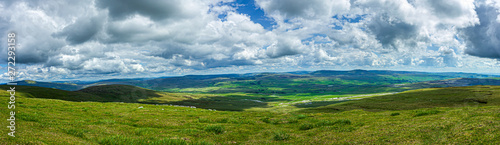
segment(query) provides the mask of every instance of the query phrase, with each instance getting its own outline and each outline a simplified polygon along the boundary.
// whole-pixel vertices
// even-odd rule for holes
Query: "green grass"
[[[98,86],[94,86],[84,89],[77,91],[68,91],[49,88],[38,87],[30,86],[16,86],[16,92],[23,96],[30,98],[36,98],[57,99],[71,101],[75,101],[79,102],[82,101],[105,102],[123,102],[134,103],[138,102],[147,103],[151,102],[160,103],[164,102],[185,100],[202,98],[211,95],[201,95],[181,93],[173,93],[159,92],[151,90],[133,86],[125,85],[102,85]],[[0,85],[1,90],[8,90],[10,86]]]
[[[5,144],[187,144],[500,144],[500,86],[475,86],[466,87],[415,90],[393,95],[379,96],[316,107],[306,108],[285,112],[278,112],[269,110],[255,111],[210,111],[206,109],[132,103],[106,102],[90,102],[68,101],[54,99],[36,98],[34,94],[39,93],[49,95],[53,90],[42,89],[28,90],[19,87],[16,102],[16,138],[6,136],[8,129],[0,129],[0,143]],[[8,102],[8,96],[5,90],[0,90],[0,102]],[[0,118],[8,118],[9,110],[4,106],[0,111]],[[0,125],[6,126],[7,122],[3,121]]]
[[[314,128],[314,125],[309,123],[304,123],[306,124],[301,124],[299,127],[300,130],[308,130]]]
[[[391,113],[390,116],[397,116],[401,114],[397,112],[396,112],[395,113]]]
[[[290,135],[285,132],[281,131],[278,131],[274,133],[273,140],[278,141],[288,140],[290,137]]]
[[[316,112],[320,111],[329,112],[334,112],[358,109],[361,109],[371,111],[398,110],[409,110],[423,108],[446,107],[482,106],[496,106],[500,105],[500,90],[498,86],[475,86],[471,87],[461,87],[439,88],[434,88],[415,90],[408,91],[396,94],[375,97],[371,97],[359,100],[350,101],[323,106],[303,110],[303,112]]]
[[[205,130],[205,131],[210,132],[212,132],[216,134],[220,134],[224,133],[225,129],[224,126],[220,125],[210,125],[206,127]]]
[[[416,111],[415,115],[412,115],[415,117],[428,115],[432,115],[440,113],[440,111],[436,110],[418,110],[420,111]]]
[[[151,145],[211,145],[211,143],[203,142],[190,142],[185,140],[179,139],[171,139],[167,138],[163,139],[154,139],[150,140],[138,139],[124,136],[116,135],[117,136],[113,136],[106,138],[105,138],[99,141],[99,144],[106,145],[142,145],[146,144]]]

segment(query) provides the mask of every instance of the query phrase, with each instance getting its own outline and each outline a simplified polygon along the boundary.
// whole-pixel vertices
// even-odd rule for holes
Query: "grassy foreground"
[[[7,121],[0,122],[2,126],[0,140],[0,144],[137,144],[500,144],[500,87],[494,86],[475,86],[471,87],[413,90],[399,94],[374,97],[365,99],[303,109],[298,111],[280,113],[269,111],[211,111],[206,109],[132,103],[104,102],[76,102],[42,98],[33,98],[28,93],[18,92],[16,103],[16,138],[7,136]],[[0,118],[7,119],[9,111],[6,106],[0,109]],[[6,89],[0,91],[0,102],[8,102]]]

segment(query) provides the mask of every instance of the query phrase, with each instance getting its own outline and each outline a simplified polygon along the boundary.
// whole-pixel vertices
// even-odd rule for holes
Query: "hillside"
[[[135,85],[155,90],[159,90],[179,92],[204,93],[229,93],[240,92],[256,94],[277,95],[287,95],[300,93],[323,94],[360,94],[399,91],[422,88],[422,86],[406,88],[394,88],[393,85],[398,84],[409,84],[421,82],[460,78],[473,78],[478,79],[496,76],[488,75],[465,73],[437,73],[417,72],[395,71],[369,70],[336,71],[330,70],[319,70],[321,71],[305,72],[277,73],[228,74],[222,75],[195,75],[147,80]],[[495,83],[500,82],[498,79]]]
[[[15,138],[0,136],[1,143],[10,144],[101,144],[109,145],[126,144],[308,144],[499,144],[500,124],[500,109],[498,105],[500,93],[498,86],[476,86],[472,87],[442,88],[415,90],[393,95],[380,96],[345,102],[322,107],[318,109],[304,108],[307,112],[300,111],[280,113],[265,111],[213,111],[205,109],[159,105],[153,105],[130,103],[106,102],[76,102],[47,99],[32,98],[31,94],[23,93],[35,88],[19,88],[16,117],[17,133]],[[70,92],[58,90],[49,91],[45,88],[40,88],[34,92],[46,91],[47,96],[53,96]],[[0,102],[8,102],[8,94],[5,90],[0,90]],[[8,109],[0,109],[0,118],[8,118]],[[6,134],[7,129],[1,129],[0,133]]]
[[[75,91],[83,89],[91,86],[104,85],[122,84],[123,85],[132,84],[151,79],[149,78],[138,78],[136,79],[113,79],[94,81],[63,81],[47,82],[43,82],[30,80],[16,81],[17,85],[24,86],[35,86],[40,87],[51,88],[69,91]]]
[[[394,85],[394,87],[401,88],[406,88],[404,87],[411,88],[435,88],[456,87],[465,86],[486,85],[500,85],[500,80],[496,78],[456,78],[454,79],[436,80],[432,81],[420,82],[408,84],[398,84]]]
[[[78,84],[70,82],[44,82],[28,80],[25,80],[21,81],[16,81],[17,85],[22,86],[32,86],[50,88],[63,90],[72,91],[82,89],[87,84]]]
[[[92,86],[75,92],[80,92],[94,95],[103,97],[111,101],[120,102],[137,102],[142,99],[146,99],[156,97],[162,97],[162,95],[152,90],[145,89],[133,86],[125,85],[100,85],[96,86]]]
[[[155,91],[133,86],[125,85],[101,85],[89,87],[78,91],[69,91],[50,88],[39,87],[31,86],[16,86],[16,94],[30,98],[56,99],[70,101],[75,101],[79,102],[81,101],[104,102],[116,102],[139,103],[159,103],[162,101],[167,102],[172,101],[176,101],[199,98],[203,96],[197,95],[178,94],[159,92]],[[0,85],[0,89],[4,90],[8,90],[9,86],[4,85]],[[152,100],[158,100],[156,101],[150,101]]]
[[[125,85],[130,85],[160,91],[195,93],[201,93],[220,94],[240,92],[246,93],[272,95],[288,95],[300,93],[323,94],[359,94],[402,91],[412,89],[426,88],[436,86],[441,87],[462,86],[463,84],[448,83],[447,85],[427,85],[427,82],[451,79],[463,78],[480,80],[486,78],[497,77],[499,76],[468,73],[439,73],[417,72],[376,70],[356,70],[346,71],[320,70],[311,72],[305,71],[281,73],[270,72],[266,73],[230,74],[208,75],[190,75],[175,77],[131,79],[115,79],[90,82],[68,81],[70,82],[50,82],[18,81],[19,85],[35,86],[60,89],[64,90],[73,91],[79,90],[90,86],[120,84]],[[475,83],[471,85],[494,85],[499,84],[500,80],[495,80],[481,84]],[[403,85],[408,85],[404,87],[394,87],[394,85]]]
[[[77,92],[61,90],[57,89],[40,87],[32,86],[21,86],[17,85],[19,86],[15,86],[17,95],[24,96],[28,98],[37,98],[52,99],[56,99],[70,101],[86,101],[105,102],[110,101],[109,99],[96,95],[86,93],[82,92]],[[9,86],[4,85],[0,85],[0,89],[3,90],[9,90]]]
[[[460,87],[438,88],[431,88],[407,91],[391,95],[387,95],[367,98],[363,99],[350,101],[303,110],[305,112],[335,112],[359,109],[370,111],[402,110],[410,110],[424,108],[447,107],[458,107],[473,106],[477,107],[484,106],[500,106],[500,86],[471,86],[469,87]]]

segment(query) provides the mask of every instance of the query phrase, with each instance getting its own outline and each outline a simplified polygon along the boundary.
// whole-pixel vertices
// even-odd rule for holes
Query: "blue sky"
[[[255,1],[251,0],[236,0],[231,3],[231,5],[235,5],[236,7],[236,12],[243,14],[245,14],[249,16],[251,20],[252,21],[261,25],[265,28],[263,29],[272,30],[272,26],[276,24],[272,19],[266,16],[264,11],[255,5]]]
[[[67,80],[91,80],[117,78],[131,78],[173,76],[193,74],[206,74],[290,71],[332,69],[340,70],[361,69],[379,69],[439,72],[443,71],[489,73],[500,73],[500,2],[493,0],[455,0],[443,1],[421,0],[403,1],[367,0],[254,0],[217,0],[213,1],[197,0],[142,1],[126,0],[85,0],[73,2],[58,0],[42,1],[38,0],[0,1],[0,31],[4,33],[17,32],[18,46],[16,53],[18,68],[18,80],[58,81]],[[0,65],[3,75],[1,82],[7,82],[6,55],[2,55],[0,59],[5,61]],[[6,54],[6,42],[1,41],[2,53]],[[2,35],[5,41],[7,35]]]

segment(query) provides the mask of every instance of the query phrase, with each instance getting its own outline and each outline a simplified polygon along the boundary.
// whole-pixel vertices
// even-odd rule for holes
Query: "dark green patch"
[[[301,124],[299,128],[299,130],[307,130],[315,128],[314,127],[314,125],[309,123],[303,123],[305,124]]]
[[[225,127],[221,125],[210,125],[206,127],[205,128],[204,130],[208,132],[211,132],[217,134],[221,134],[225,132]]]
[[[282,131],[278,131],[274,133],[273,140],[278,141],[288,140],[290,137],[290,135]]]
[[[64,133],[77,137],[85,139],[86,138],[85,135],[88,131],[89,130],[81,129],[67,129],[63,130]]]
[[[413,116],[415,117],[428,115],[432,115],[440,113],[440,111],[436,110],[419,110],[421,111],[416,111],[416,112]]]
[[[395,113],[391,113],[390,116],[397,116],[401,114],[397,112]]]

